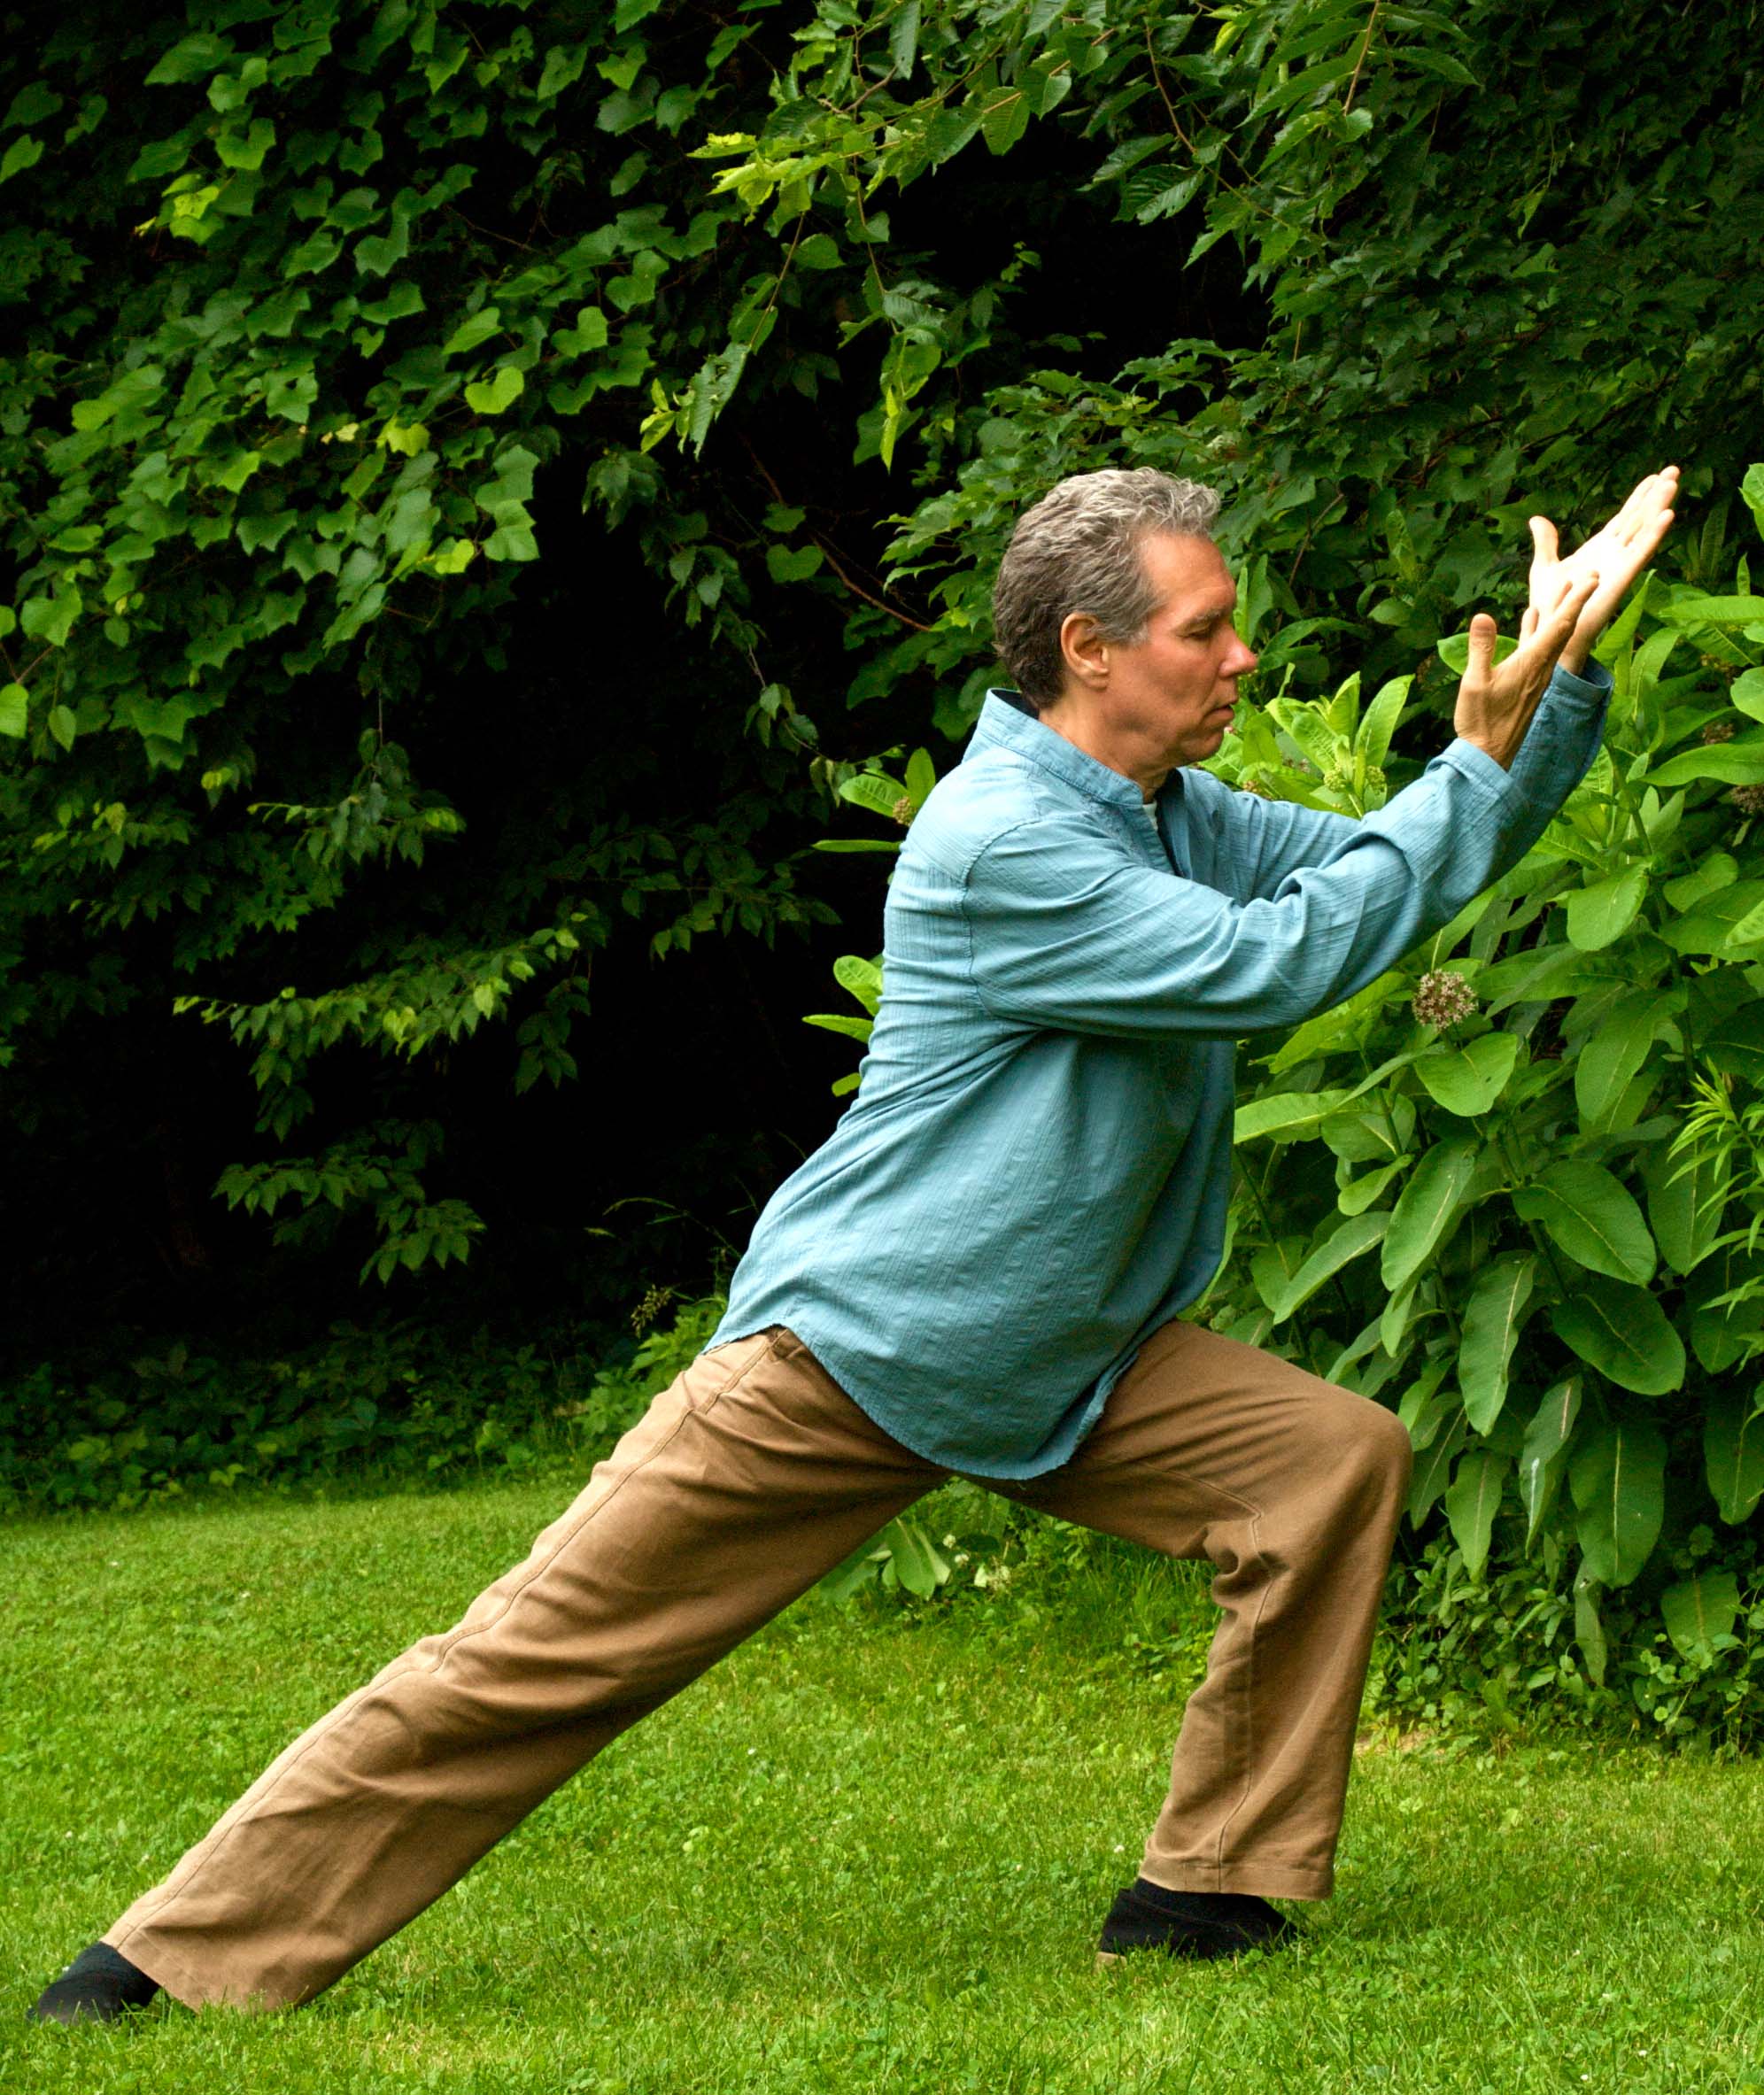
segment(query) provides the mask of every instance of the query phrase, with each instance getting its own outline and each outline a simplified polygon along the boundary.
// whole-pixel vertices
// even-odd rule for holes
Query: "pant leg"
[[[788,1331],[776,1330],[700,1356],[592,1474],[585,1490],[537,1539],[529,1556],[480,1595],[453,1629],[422,1639],[296,1740],[155,1889],[125,1912],[104,1937],[183,2003],[282,2007],[309,2000],[437,1898],[527,1813],[618,1733],[668,1699],[944,1477],[870,1422]]]
[[[1328,1897],[1376,1612],[1412,1462],[1408,1435],[1392,1411],[1268,1354],[1195,1325],[1173,1321],[1154,1335],[1111,1395],[1101,1420],[1069,1464],[1020,1495],[1059,1517],[1218,1567],[1211,1595],[1225,1613],[1211,1646],[1206,1677],[1188,1702],[1175,1744],[1170,1791],[1145,1850],[1141,1874],[1167,1890],[1243,1892],[1308,1900]]]

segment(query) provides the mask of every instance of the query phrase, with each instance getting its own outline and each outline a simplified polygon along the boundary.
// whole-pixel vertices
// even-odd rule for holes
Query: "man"
[[[1207,1958],[1290,1941],[1294,1924],[1268,1901],[1327,1897],[1373,1620],[1411,1464],[1407,1434],[1387,1409],[1180,1317],[1217,1266],[1229,1187],[1234,1041],[1327,1009],[1395,963],[1523,855],[1594,757],[1611,681],[1588,649],[1671,522],[1675,468],[1644,480],[1606,529],[1568,561],[1536,518],[1531,600],[1515,651],[1497,665],[1493,620],[1475,619],[1450,746],[1383,809],[1358,823],[1234,792],[1194,766],[1218,750],[1252,654],[1234,629],[1234,587],[1210,534],[1217,497],[1149,469],[1074,475],[1020,518],[997,579],[996,645],[1019,690],[991,692],[963,761],[929,797],[907,838],[887,897],[883,998],[855,1103],[761,1216],[714,1341],[593,1473],[585,1490],[450,1631],[422,1640],[296,1741],[181,1862],[40,1997],[40,2019],[109,2021],[162,1987],[188,2005],[292,2006],[311,1998],[441,1894],[555,1787],[954,1471],[1061,1516],[1214,1565],[1222,1621],[1179,1733],[1168,1799],[1098,1946]]]

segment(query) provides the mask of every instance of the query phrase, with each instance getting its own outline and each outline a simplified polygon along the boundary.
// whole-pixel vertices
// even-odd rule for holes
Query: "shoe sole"
[[[1218,1952],[1209,1956],[1198,1957],[1191,1952],[1180,1952],[1150,1944],[1131,1954],[1151,1964],[1160,1958],[1168,1962],[1229,1961],[1257,1950],[1268,1951],[1289,1946],[1297,1937],[1284,1937],[1267,1943],[1249,1943],[1237,1948]],[[1127,1953],[1100,1950],[1095,1952],[1094,1967],[1099,1971],[1123,1965],[1129,1960]]]

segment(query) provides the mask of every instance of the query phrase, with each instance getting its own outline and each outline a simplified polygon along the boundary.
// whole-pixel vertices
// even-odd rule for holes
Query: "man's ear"
[[[1074,612],[1063,620],[1059,638],[1062,655],[1067,676],[1091,690],[1107,683],[1110,669],[1110,646],[1102,637],[1095,615],[1087,612]]]

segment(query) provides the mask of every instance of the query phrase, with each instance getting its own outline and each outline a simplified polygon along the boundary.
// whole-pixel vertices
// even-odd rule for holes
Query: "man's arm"
[[[1348,836],[1327,864],[1290,871],[1266,898],[1241,902],[1215,889],[1129,860],[1080,812],[1042,815],[994,838],[972,862],[963,889],[972,986],[984,1009],[1005,1023],[1124,1037],[1234,1038],[1290,1025],[1337,1003],[1385,971],[1525,855],[1551,815],[1482,751],[1460,741],[1433,760],[1420,778],[1363,821],[1343,824]]]
[[[1208,813],[1217,810],[1223,849],[1234,871],[1236,890],[1244,901],[1272,897],[1287,877],[1308,867],[1327,866],[1348,848],[1362,826],[1357,818],[1230,789],[1210,778],[1197,788]],[[1579,677],[1557,668],[1508,773],[1521,794],[1549,817],[1586,775],[1599,746],[1612,679],[1602,665],[1591,661]],[[1195,790],[1190,782],[1198,775],[1186,774],[1185,791]]]

